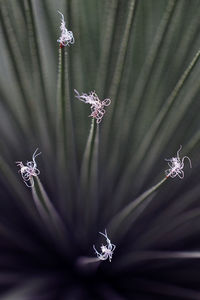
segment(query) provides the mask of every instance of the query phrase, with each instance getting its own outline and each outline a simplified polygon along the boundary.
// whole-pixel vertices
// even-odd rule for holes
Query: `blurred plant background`
[[[10,300],[87,299],[200,299],[200,211],[199,158],[200,130],[199,121],[200,63],[200,1],[149,0],[0,0],[0,42],[1,46],[0,65],[0,273],[0,299]],[[91,109],[74,97],[74,89],[87,93],[94,90],[102,100],[109,97],[112,101],[99,127],[88,116]],[[112,261],[90,264],[80,264],[81,257],[94,257],[93,244],[99,247],[103,241],[98,232],[106,229],[111,240],[116,246]],[[182,144],[181,155],[188,155],[192,161],[192,170],[187,162],[184,169],[185,179],[167,179],[151,190],[150,188],[162,180],[168,167],[164,159],[174,156]],[[37,159],[40,182],[36,177],[34,189],[27,188],[22,180],[15,162],[30,160],[37,146],[42,153]],[[60,49],[57,40],[60,35],[60,16],[58,10],[64,14],[67,28],[74,32],[75,45]]]

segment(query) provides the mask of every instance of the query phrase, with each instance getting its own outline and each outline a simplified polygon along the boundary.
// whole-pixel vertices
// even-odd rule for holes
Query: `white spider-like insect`
[[[177,152],[177,156],[170,159],[166,159],[164,160],[168,161],[168,166],[169,164],[170,169],[167,169],[165,172],[167,178],[169,177],[173,178],[177,176],[181,179],[185,178],[184,177],[184,173],[183,171],[184,165],[184,160],[187,159],[188,159],[190,166],[191,169],[192,167],[192,166],[190,158],[188,156],[184,156],[181,160],[179,153],[182,148],[182,145],[180,145],[180,147],[178,151]]]
[[[92,91],[88,94],[84,93],[81,95],[79,94],[77,90],[74,89],[75,93],[76,93],[75,97],[79,99],[81,101],[85,103],[87,103],[91,105],[91,114],[88,116],[95,118],[98,125],[101,122],[103,117],[105,113],[105,109],[104,108],[105,106],[109,106],[111,104],[111,100],[109,99],[105,99],[102,101],[99,99],[95,91]]]
[[[32,157],[32,161],[27,161],[26,165],[24,165],[21,161],[17,161],[16,163],[19,168],[20,166],[20,170],[17,172],[21,173],[22,178],[27,187],[32,187],[34,186],[34,182],[32,177],[34,176],[38,176],[40,173],[39,168],[38,170],[37,165],[35,159],[37,156],[41,154],[41,152],[37,153],[38,149],[38,147],[33,154]]]
[[[106,230],[105,229],[105,234],[100,232],[98,232],[106,238],[107,245],[102,245],[101,248],[101,253],[99,253],[96,249],[94,244],[93,247],[97,256],[99,260],[107,260],[109,257],[109,261],[111,262],[113,253],[116,247],[115,245],[111,243],[110,239],[108,238]]]
[[[72,31],[68,31],[66,27],[65,28],[65,24],[64,15],[60,12],[58,10],[58,12],[61,16],[62,17],[61,21],[61,25],[60,27],[61,31],[61,35],[59,39],[56,41],[60,43],[60,48],[64,47],[65,46],[69,46],[69,44],[74,44],[75,40],[73,34],[73,32]]]

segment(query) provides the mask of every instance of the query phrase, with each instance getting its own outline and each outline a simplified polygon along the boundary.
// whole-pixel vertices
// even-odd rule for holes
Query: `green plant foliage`
[[[39,299],[43,300],[74,299],[200,299],[200,184],[199,165],[200,127],[199,115],[200,105],[200,0],[194,0],[34,0],[0,0],[0,9],[0,159],[0,298],[4,300],[16,300]],[[90,107],[76,98],[74,88],[81,94],[95,91],[101,101],[110,98],[112,102],[107,108],[100,125],[90,115]],[[37,157],[37,167],[40,171],[39,177],[32,175],[33,187],[28,188],[24,183],[16,161],[28,162],[37,147],[43,153]],[[106,230],[111,241],[116,246],[111,262],[98,260],[92,246],[99,248],[102,241],[105,246],[105,239],[98,233]],[[192,169],[186,158],[181,169],[184,173],[184,178],[166,176],[164,171],[170,168],[166,159],[176,156],[181,144],[180,160],[186,155],[192,160]],[[58,11],[64,14],[67,29],[73,32],[75,43],[65,47],[59,46],[61,16]]]

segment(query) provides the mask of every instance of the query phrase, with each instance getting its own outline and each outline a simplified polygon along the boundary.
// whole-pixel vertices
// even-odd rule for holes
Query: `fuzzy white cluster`
[[[22,178],[24,182],[28,187],[32,187],[34,186],[34,182],[32,177],[34,176],[38,176],[40,173],[39,169],[37,169],[37,165],[35,159],[37,156],[41,154],[41,152],[39,153],[37,153],[38,149],[38,147],[33,154],[32,157],[32,161],[27,161],[26,165],[25,165],[20,161],[16,162],[17,166],[20,167],[19,173],[21,173]]]
[[[99,124],[102,120],[103,117],[105,113],[105,109],[104,108],[105,106],[109,106],[111,104],[111,100],[110,99],[106,99],[102,101],[101,102],[95,91],[92,91],[88,94],[84,93],[81,95],[79,94],[77,90],[74,90],[76,94],[75,97],[82,101],[91,105],[91,114],[88,116],[95,118],[97,123]]]
[[[168,161],[168,166],[169,164],[170,169],[167,169],[165,172],[167,178],[169,177],[173,178],[177,176],[181,179],[185,178],[184,177],[184,170],[183,172],[184,164],[184,160],[187,159],[188,159],[190,166],[191,169],[192,167],[192,166],[190,158],[188,156],[184,156],[181,160],[179,153],[182,148],[181,144],[180,147],[178,151],[177,152],[177,156],[170,159],[166,159],[164,160]]]
[[[101,248],[101,253],[99,253],[96,249],[94,244],[93,247],[97,256],[99,260],[107,260],[109,257],[109,261],[111,262],[113,253],[116,247],[115,245],[111,243],[110,239],[108,238],[106,230],[105,229],[105,234],[100,232],[98,232],[106,238],[107,245],[102,245]]]
[[[69,44],[73,44],[75,42],[74,38],[73,33],[72,31],[68,31],[65,24],[64,15],[60,12],[58,10],[58,13],[60,13],[62,18],[61,19],[61,25],[60,27],[61,31],[61,35],[59,39],[56,41],[60,43],[60,47],[68,46]]]

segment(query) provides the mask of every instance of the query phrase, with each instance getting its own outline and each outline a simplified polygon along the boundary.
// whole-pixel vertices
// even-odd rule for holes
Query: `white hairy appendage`
[[[98,232],[106,238],[107,245],[102,245],[101,248],[101,253],[99,253],[96,249],[94,244],[93,247],[97,256],[98,259],[101,260],[107,260],[109,257],[109,261],[111,262],[113,253],[116,247],[115,245],[111,243],[110,239],[108,238],[106,230],[105,229],[105,234],[100,232]]]
[[[38,149],[38,147],[33,154],[32,157],[32,161],[27,161],[26,165],[25,165],[20,161],[16,162],[17,166],[20,167],[19,173],[21,173],[22,178],[24,182],[28,187],[32,187],[34,186],[34,182],[32,177],[34,176],[38,176],[40,173],[39,169],[37,169],[37,165],[35,159],[37,156],[41,154],[41,152],[37,153]]]
[[[169,177],[173,178],[177,176],[181,179],[185,178],[184,177],[184,173],[183,171],[184,165],[184,160],[187,159],[188,159],[190,167],[191,169],[192,167],[192,166],[190,158],[188,156],[184,156],[181,160],[179,153],[182,148],[181,144],[180,147],[178,151],[177,152],[177,156],[170,159],[166,159],[164,160],[168,161],[168,166],[169,164],[170,169],[167,169],[165,172],[167,178]]]
[[[110,99],[106,99],[102,101],[99,99],[95,91],[91,91],[89,94],[83,93],[81,96],[78,91],[74,89],[75,93],[76,93],[75,97],[79,99],[81,101],[85,103],[87,103],[91,105],[90,107],[91,109],[91,114],[88,116],[95,118],[98,125],[101,122],[103,117],[105,113],[105,109],[104,108],[105,106],[109,106],[111,104],[111,100]]]
[[[73,33],[72,31],[68,31],[65,25],[64,15],[60,12],[58,11],[59,14],[61,14],[61,25],[60,27],[61,31],[61,35],[59,39],[56,41],[60,43],[60,48],[64,47],[65,46],[69,46],[69,44],[74,44],[75,40],[74,39]]]

